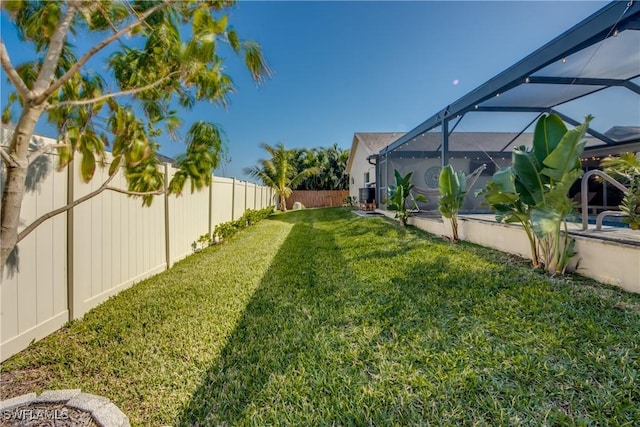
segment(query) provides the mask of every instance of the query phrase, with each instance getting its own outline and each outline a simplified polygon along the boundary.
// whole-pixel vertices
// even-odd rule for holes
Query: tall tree
[[[305,179],[296,189],[309,190],[341,190],[348,189],[349,181],[348,175],[346,172],[346,165],[350,151],[339,148],[336,143],[331,146],[298,150],[296,158],[298,169],[302,170],[309,167],[315,167],[319,170],[318,174],[312,176]]]
[[[234,88],[231,78],[223,72],[223,59],[218,53],[218,46],[225,44],[242,57],[253,79],[260,83],[271,74],[258,45],[251,40],[243,41],[228,23],[228,11],[235,1],[157,0],[46,1],[2,0],[2,11],[15,25],[21,40],[34,48],[34,61],[14,66],[4,41],[0,38],[0,63],[14,90],[2,115],[3,123],[9,122],[14,112],[18,117],[9,147],[0,150],[5,170],[0,237],[0,266],[4,266],[8,257],[23,234],[17,235],[28,165],[41,155],[57,149],[60,160],[59,167],[64,168],[78,155],[82,178],[88,182],[105,157],[105,148],[110,147],[114,157],[109,172],[110,180],[123,169],[132,195],[143,195],[145,204],[164,187],[164,176],[158,172],[156,154],[158,136],[165,131],[175,138],[181,121],[175,108],[191,109],[198,101],[208,101],[225,107]],[[195,188],[204,185],[217,162],[215,158],[219,145],[219,134],[213,125],[202,123],[191,128],[187,150],[178,162],[181,169],[170,187],[172,192],[180,192],[190,177]],[[44,114],[58,132],[57,142],[28,153],[33,130]],[[86,68],[92,58],[103,56],[107,46],[111,50],[102,75]],[[91,34],[90,40],[101,39],[83,51],[69,43],[70,34],[79,38],[84,34]],[[108,180],[101,188],[107,189]]]
[[[297,151],[294,149],[286,149],[284,145],[280,143],[273,147],[263,142],[261,146],[272,158],[260,161],[260,166],[249,167],[244,169],[244,173],[248,174],[260,179],[265,185],[274,189],[279,196],[280,208],[281,211],[286,211],[286,199],[292,194],[292,188],[294,188],[306,178],[319,172],[318,168],[314,167],[310,167],[300,170],[297,169],[296,161]]]

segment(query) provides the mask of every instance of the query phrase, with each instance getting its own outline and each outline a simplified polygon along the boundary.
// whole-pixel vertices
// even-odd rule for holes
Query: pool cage
[[[601,158],[627,151],[640,151],[640,2],[612,2],[594,14],[500,74],[435,114],[372,157],[376,164],[376,185],[377,201],[386,199],[389,186],[394,184],[394,169],[403,174],[413,171],[414,192],[427,196],[427,203],[418,203],[420,210],[437,210],[439,172],[443,165],[449,164],[468,175],[477,170],[480,174],[463,205],[463,211],[488,212],[482,200],[473,196],[475,190],[483,187],[497,169],[510,165],[513,148],[522,145],[531,147],[536,122],[542,114],[551,113],[559,115],[569,128],[581,124],[586,114],[595,116],[588,131],[586,148],[582,159],[585,170],[598,167]],[[594,181],[588,185],[592,203],[604,207],[616,205],[621,197],[618,190]],[[576,195],[581,185],[578,181],[569,196]]]

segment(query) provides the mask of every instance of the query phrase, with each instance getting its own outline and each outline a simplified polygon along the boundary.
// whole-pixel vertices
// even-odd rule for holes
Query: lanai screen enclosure
[[[414,170],[413,180],[417,191],[432,197],[423,209],[435,209],[437,202],[438,174],[443,165],[448,164],[468,174],[483,164],[487,166],[474,188],[481,188],[497,168],[509,165],[513,148],[520,145],[530,146],[535,122],[544,113],[557,113],[570,127],[580,124],[588,113],[595,117],[588,132],[588,141],[583,157],[583,166],[587,169],[597,167],[601,157],[626,151],[640,151],[640,1],[611,3],[498,75],[435,114],[379,152],[371,161],[376,161],[376,181],[377,201],[386,198],[388,185],[393,183],[393,170],[398,169],[403,175]],[[593,182],[598,199],[593,204],[616,205],[615,201],[606,199],[606,186]],[[479,200],[469,196],[464,209],[478,211],[483,210]]]

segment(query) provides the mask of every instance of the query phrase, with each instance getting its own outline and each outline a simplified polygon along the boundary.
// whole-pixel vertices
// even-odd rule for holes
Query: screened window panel
[[[603,86],[576,85],[537,84],[530,83],[518,86],[506,92],[492,98],[480,104],[485,107],[526,107],[549,108],[567,101],[596,91],[605,87]]]
[[[586,97],[572,101],[556,108],[560,112],[568,115],[581,123],[586,115],[591,115],[594,117],[590,124],[591,128],[601,133],[605,133],[614,126],[631,126],[635,127],[640,126],[640,99],[638,95],[628,89],[621,87],[611,87]]]
[[[572,55],[568,56],[564,62],[560,60],[545,67],[533,74],[535,76],[560,77],[602,78],[617,79],[629,79],[638,75],[640,71],[640,30],[627,30],[621,32],[615,37],[610,37],[600,43],[595,44]]]

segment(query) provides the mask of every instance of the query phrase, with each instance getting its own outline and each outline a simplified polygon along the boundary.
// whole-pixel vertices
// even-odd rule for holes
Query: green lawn
[[[31,389],[74,388],[108,397],[128,415],[134,425],[285,425],[300,426],[345,425],[639,425],[640,413],[640,297],[578,277],[552,278],[531,270],[528,262],[467,243],[454,245],[383,218],[359,218],[343,207],[278,214],[237,235],[232,241],[191,256],[171,269],[126,291],[3,364],[3,398],[27,386]]]

